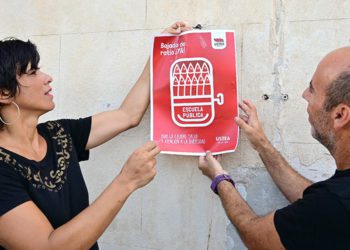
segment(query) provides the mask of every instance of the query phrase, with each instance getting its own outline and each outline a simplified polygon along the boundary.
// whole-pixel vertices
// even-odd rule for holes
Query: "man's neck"
[[[336,164],[338,170],[343,170],[350,169],[350,137],[346,136],[344,136],[338,140],[336,144],[334,152],[332,154],[333,158],[334,157]]]

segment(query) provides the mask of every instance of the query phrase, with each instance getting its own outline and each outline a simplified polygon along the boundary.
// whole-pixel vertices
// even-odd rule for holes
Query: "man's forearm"
[[[287,199],[291,202],[293,202],[302,197],[303,192],[306,188],[312,184],[312,182],[308,180],[297,172],[292,168],[281,154],[272,146],[270,142],[267,142],[262,146],[257,149],[259,155],[271,176],[276,184],[282,192]]]
[[[257,114],[256,107],[248,100],[243,100],[243,102],[239,104],[240,109],[244,112],[240,117],[236,117],[235,121],[245,133],[252,146],[259,154],[272,178],[288,200],[292,202],[302,197],[303,190],[311,184],[311,182],[299,174],[293,169],[291,167],[282,156],[271,144],[267,138],[260,124]]]
[[[257,216],[247,203],[246,203],[232,184],[226,181],[223,181],[218,184],[218,193],[226,213],[230,220],[236,228],[246,246],[250,249],[257,249],[261,250],[268,249],[283,249],[281,242],[275,228],[273,220],[274,213],[261,217]]]
[[[220,198],[227,215],[231,221],[236,227],[240,233],[247,231],[246,226],[250,221],[258,217],[249,206],[243,199],[238,192],[234,186],[230,183],[226,181],[221,181],[217,187]],[[243,236],[245,235],[240,235]]]

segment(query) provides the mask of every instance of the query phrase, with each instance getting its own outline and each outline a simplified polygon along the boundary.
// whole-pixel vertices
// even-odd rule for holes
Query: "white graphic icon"
[[[211,124],[215,117],[215,101],[219,105],[224,104],[224,94],[218,93],[215,99],[214,92],[213,71],[211,63],[206,58],[183,58],[175,61],[170,68],[170,79],[171,101],[171,107],[172,119],[175,124],[181,127],[203,127]]]

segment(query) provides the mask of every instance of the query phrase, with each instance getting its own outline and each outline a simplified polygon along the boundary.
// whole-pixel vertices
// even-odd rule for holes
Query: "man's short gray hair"
[[[324,104],[324,110],[328,112],[341,103],[348,104],[346,105],[350,106],[350,71],[347,71],[340,73],[338,77],[330,84],[326,90],[326,98]]]

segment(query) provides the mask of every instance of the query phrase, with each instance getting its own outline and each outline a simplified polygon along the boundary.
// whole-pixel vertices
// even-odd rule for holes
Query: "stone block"
[[[211,25],[230,25],[240,23],[255,23],[266,22],[270,17],[272,13],[272,4],[268,1],[262,1],[257,4],[255,0],[242,1],[244,0],[234,1],[224,0],[214,1],[196,0],[178,1],[180,0],[172,1],[168,0],[162,1],[154,1],[147,1],[147,27],[157,27],[161,28],[163,23],[172,23],[178,20],[185,20],[192,24],[200,23],[205,27]]]
[[[97,1],[70,1],[66,0],[58,1],[47,1],[43,0],[31,1],[26,1],[14,0],[3,3],[0,12],[2,19],[2,24],[0,29],[1,33],[10,35],[23,34],[31,35],[52,34],[82,33],[115,31],[120,30],[141,29],[143,28],[146,12],[146,1],[135,0],[125,1],[118,0],[116,1],[106,1],[102,3]]]
[[[284,6],[287,19],[291,21],[301,20],[305,21],[306,20],[323,20],[327,19],[328,20],[335,19],[348,18],[350,10],[350,1],[338,0],[329,1],[327,0],[306,0],[304,1],[284,1],[285,6]]]
[[[284,54],[285,68],[282,76],[281,87],[281,91],[288,94],[289,99],[284,105],[280,115],[279,126],[282,132],[282,136],[286,142],[295,142],[316,143],[310,134],[310,126],[307,119],[308,116],[306,111],[307,103],[301,96],[305,88],[307,88],[319,61],[329,52],[339,47],[348,46],[349,35],[343,31],[347,30],[350,24],[350,20],[337,20],[335,21],[295,22],[290,22],[286,24],[284,38],[285,42],[284,47]]]
[[[273,95],[274,87],[273,64],[273,54],[271,50],[270,37],[270,30],[269,25],[261,24],[251,24],[243,27],[242,36],[243,36],[242,49],[242,62],[241,82],[242,94],[241,99],[249,99],[257,108],[259,117],[268,137],[273,139],[273,131],[275,121],[274,117],[276,114],[274,110],[275,103],[272,99],[265,101],[261,98],[264,94]]]
[[[100,112],[114,109],[119,107],[133,85],[137,80],[142,71],[150,52],[150,43],[151,37],[150,32],[144,31],[136,31],[132,32],[66,35],[62,37],[61,54],[61,81],[64,85],[62,95],[64,95],[62,114],[75,117],[90,115]]]

